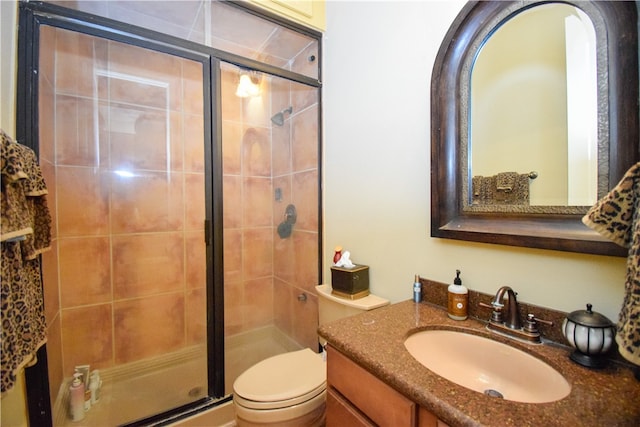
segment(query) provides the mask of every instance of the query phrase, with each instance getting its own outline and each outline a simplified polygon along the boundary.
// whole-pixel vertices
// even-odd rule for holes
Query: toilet
[[[305,426],[310,427],[323,426],[325,419],[326,382],[326,363],[323,357],[306,347],[305,349],[277,355],[264,360],[249,368],[236,379],[233,386],[233,400],[237,425],[241,427],[266,426],[293,427]],[[371,294],[360,299],[352,300],[332,295],[330,285],[316,285],[318,299],[319,324],[322,325],[328,322],[387,305],[390,301]]]

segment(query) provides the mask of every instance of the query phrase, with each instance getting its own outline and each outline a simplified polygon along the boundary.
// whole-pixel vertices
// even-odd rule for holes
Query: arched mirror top
[[[444,39],[434,65],[431,88],[432,144],[431,168],[432,196],[431,236],[444,238],[569,251],[624,256],[625,251],[604,239],[581,223],[581,218],[591,204],[609,191],[638,159],[638,61],[637,14],[635,2],[587,2],[514,1],[510,2],[468,2],[455,20]],[[593,98],[593,146],[596,152],[591,173],[593,186],[583,184],[591,193],[587,196],[569,196],[566,202],[530,202],[528,186],[525,201],[488,202],[479,198],[491,192],[477,190],[506,177],[506,170],[513,176],[512,165],[491,165],[497,173],[484,183],[476,172],[486,173],[487,167],[478,159],[499,157],[505,146],[496,153],[488,152],[477,131],[489,122],[501,123],[507,118],[487,116],[487,108],[473,110],[472,91],[472,75],[479,53],[498,30],[537,7],[536,12],[557,4],[576,8],[573,14],[593,26],[591,30],[595,45],[593,49]],[[494,128],[487,132],[494,147],[501,129]],[[508,150],[521,149],[512,139],[508,143]],[[586,172],[574,166],[572,172],[584,177]],[[523,123],[531,124],[534,117],[524,114]],[[540,180],[530,192],[539,191],[544,180]],[[570,151],[563,156],[570,161],[577,156]],[[550,169],[543,155],[538,164]],[[575,79],[567,78],[566,86],[575,85]],[[537,150],[547,155],[549,148],[545,147]],[[501,86],[506,79],[494,78]],[[537,135],[537,139],[546,140],[547,136]]]

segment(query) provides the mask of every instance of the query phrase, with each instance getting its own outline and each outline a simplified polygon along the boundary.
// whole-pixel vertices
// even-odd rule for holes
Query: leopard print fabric
[[[640,162],[629,169],[622,179],[613,190],[588,211],[582,219],[583,223],[614,242],[629,249],[627,260],[627,271],[625,285],[625,294],[617,325],[616,341],[618,345],[620,354],[626,359],[636,365],[640,365],[640,216]]]
[[[28,179],[28,175],[24,172],[22,157],[23,152],[19,145],[12,140],[2,131],[0,131],[0,144],[1,163],[0,167],[2,195],[1,200],[1,212],[2,212],[0,225],[1,241],[5,241],[23,236],[33,232],[29,219],[29,213],[23,186],[21,183]]]
[[[1,378],[0,382],[2,395],[14,386],[18,371],[34,361],[36,350],[46,342],[46,326],[40,268],[39,254],[49,249],[51,240],[51,219],[45,197],[47,190],[34,152],[28,148],[16,143],[0,130],[1,178],[1,226],[0,230],[1,272],[0,292],[1,300]]]

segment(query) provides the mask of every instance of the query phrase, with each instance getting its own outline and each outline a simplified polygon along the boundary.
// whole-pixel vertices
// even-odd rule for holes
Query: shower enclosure
[[[314,286],[320,283],[320,156],[319,35],[239,5],[206,0],[174,2],[96,2],[24,3],[20,5],[18,140],[37,151],[50,194],[48,201],[53,219],[53,250],[43,256],[43,281],[48,332],[45,361],[34,368],[48,376],[48,391],[28,384],[29,401],[38,397],[40,408],[51,404],[53,425],[71,425],[67,411],[69,381],[77,365],[98,369],[103,380],[102,396],[78,425],[138,425],[207,408],[229,399],[236,375],[265,357],[303,347],[317,348],[317,302]]]

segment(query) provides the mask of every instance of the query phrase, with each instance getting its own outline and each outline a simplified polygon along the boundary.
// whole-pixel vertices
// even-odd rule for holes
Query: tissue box
[[[332,294],[342,297],[352,299],[358,299],[369,295],[369,266],[361,265],[356,264],[354,268],[331,267],[332,289]]]

